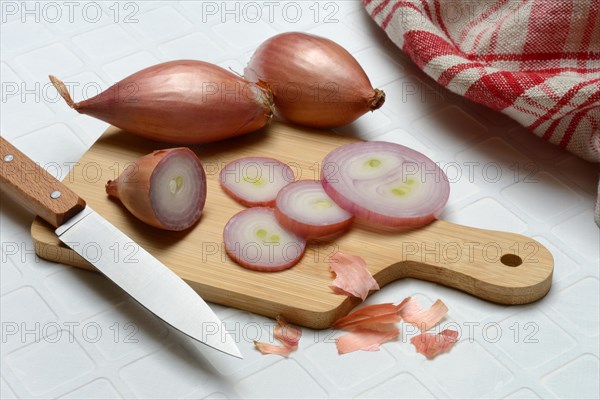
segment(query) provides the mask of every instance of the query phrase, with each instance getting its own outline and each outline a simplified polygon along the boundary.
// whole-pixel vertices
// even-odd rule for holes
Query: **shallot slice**
[[[398,336],[400,331],[397,328],[389,331],[375,331],[364,329],[359,329],[336,339],[336,346],[339,354],[345,354],[359,350],[368,351],[378,351],[381,344],[393,340]]]
[[[440,214],[448,199],[450,187],[446,175],[434,162],[421,153],[401,145],[385,142],[357,142],[339,147],[327,155],[323,161],[321,179],[324,189],[335,202],[347,211],[358,217],[377,225],[393,227],[418,227],[431,222]]]
[[[357,297],[365,300],[368,295],[370,290],[379,290],[379,286],[367,268],[364,259],[358,256],[353,256],[339,251],[331,256],[329,264],[330,270],[336,274],[336,278],[333,282],[332,290],[337,293]]]
[[[458,339],[458,332],[453,330],[444,330],[438,334],[422,333],[411,338],[411,343],[416,347],[416,351],[426,356],[427,359],[432,359],[439,354],[450,350]]]
[[[438,324],[448,311],[447,307],[439,298],[430,308],[426,309],[421,308],[416,299],[409,297],[399,312],[404,321],[413,325],[422,331],[426,331]]]
[[[298,32],[289,32],[277,35],[267,40],[256,50],[244,72],[245,78],[262,85],[273,92],[277,115],[291,122],[309,127],[330,128],[348,124],[367,112],[376,110],[382,106],[385,100],[385,92],[373,88],[365,72],[353,56],[338,44],[326,38]]]
[[[271,207],[275,205],[275,200],[279,191],[295,179],[293,170],[287,165],[275,159],[262,157],[249,157],[235,160],[227,164],[220,172],[220,178],[221,186],[225,192],[242,205],[249,207],[263,206],[267,206]]]
[[[297,263],[303,256],[306,244],[305,239],[285,230],[276,220],[273,209],[265,207],[256,207],[244,210],[234,215],[225,226],[223,234],[224,243],[227,254],[240,265],[249,269],[268,272],[280,271],[291,267]]]
[[[193,151],[187,148],[174,148],[165,150],[159,150],[140,158],[127,168],[117,179],[110,181],[106,184],[106,192],[111,196],[119,199],[126,208],[139,219],[152,226],[166,230],[179,231],[189,228],[199,220],[205,204],[207,190],[205,173],[200,161]]]
[[[353,216],[338,206],[327,194],[319,181],[302,180],[290,184],[281,189],[277,195],[275,209],[277,220],[287,229],[301,236],[309,238],[315,238],[329,236],[347,230],[352,223]]]

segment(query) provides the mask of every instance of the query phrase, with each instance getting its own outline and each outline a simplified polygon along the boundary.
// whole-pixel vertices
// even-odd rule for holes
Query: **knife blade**
[[[56,228],[55,232],[61,241],[85,259],[147,309],[175,329],[212,348],[239,358],[243,358],[235,342],[225,329],[224,325],[201,297],[178,276],[134,241],[89,207],[84,200],[17,149],[0,135],[0,180],[2,192],[12,197]],[[129,257],[119,257],[127,248]]]

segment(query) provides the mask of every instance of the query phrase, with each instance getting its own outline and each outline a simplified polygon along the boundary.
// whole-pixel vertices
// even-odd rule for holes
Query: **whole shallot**
[[[332,128],[347,124],[369,111],[373,111],[381,107],[385,100],[385,92],[373,88],[367,75],[353,56],[339,45],[329,39],[302,33],[292,32],[278,35],[266,40],[254,53],[244,73],[246,79],[264,86],[272,91],[277,115],[291,122],[304,126],[320,128]]]
[[[68,105],[80,113],[92,116],[135,134],[154,140],[182,144],[193,144],[213,142],[255,131],[265,126],[272,117],[272,97],[269,92],[220,67],[206,62],[190,60],[180,60],[158,64],[142,70],[131,75],[94,97],[77,103],[73,101],[64,83],[51,75],[50,79]]]
[[[106,191],[109,195],[119,199],[126,208],[136,217],[149,225],[166,230],[179,231],[189,228],[199,220],[205,204],[207,191],[205,172],[200,161],[193,151],[187,148],[174,148],[166,150],[159,150],[140,158],[127,168],[117,179],[110,181],[106,184]]]

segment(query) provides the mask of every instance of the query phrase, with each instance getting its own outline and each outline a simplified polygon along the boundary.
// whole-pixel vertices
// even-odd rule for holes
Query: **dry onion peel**
[[[359,350],[368,351],[378,351],[381,344],[393,340],[398,336],[400,332],[397,328],[389,331],[375,331],[363,329],[360,329],[342,336],[336,339],[336,346],[339,354],[345,354]]]
[[[411,338],[411,343],[416,347],[416,351],[426,356],[427,359],[432,359],[439,354],[449,351],[458,339],[458,332],[453,330],[444,330],[438,334],[422,333]]]
[[[293,351],[297,350],[299,341],[302,333],[299,327],[288,324],[281,316],[277,316],[277,325],[274,331],[274,338],[280,341],[284,346],[277,345],[256,341],[254,341],[255,348],[263,354],[274,354],[286,357]]]
[[[413,325],[423,331],[427,331],[439,323],[448,311],[447,306],[439,299],[429,308],[425,309],[421,308],[416,299],[409,297],[399,312],[404,321]]]
[[[70,107],[81,113],[100,119],[124,130],[151,139],[166,142],[182,144],[192,144],[213,142],[255,131],[265,126],[271,119],[273,106],[271,93],[220,67],[206,62],[191,60],[179,60],[159,64],[146,68],[127,77],[96,96],[77,103],[72,100],[65,84],[52,75],[50,80]]]
[[[333,328],[348,330],[363,328],[374,330],[388,330],[387,325],[396,323],[401,321],[400,311],[407,300],[406,298],[402,303],[396,305],[389,303],[371,305],[363,307],[341,318],[334,322]]]
[[[265,355],[269,354],[280,355],[286,357],[291,353],[297,349],[285,346],[277,345],[256,341],[254,341],[255,348]]]
[[[200,161],[193,151],[187,148],[176,148],[165,150],[159,150],[140,158],[133,164],[128,166],[117,179],[110,181],[106,184],[106,191],[109,195],[119,199],[126,208],[136,217],[149,225],[166,230],[179,231],[189,228],[199,220],[205,204],[207,190],[205,173]]]
[[[288,323],[281,316],[277,316],[277,325],[274,331],[274,337],[288,347],[292,347],[297,346],[301,337],[302,333],[301,329]]]
[[[367,268],[364,259],[358,256],[349,255],[339,251],[331,256],[329,264],[330,270],[336,274],[336,278],[333,282],[332,290],[337,293],[358,297],[365,300],[368,295],[370,290],[379,290],[379,286]]]
[[[357,327],[349,328],[345,328],[345,330],[355,331],[358,330],[366,330],[373,331],[388,332],[397,329],[396,323],[385,321],[380,322],[366,322],[361,324]]]
[[[360,350],[371,351],[379,350],[379,345],[398,336],[398,331],[396,323],[400,321],[402,312],[408,316],[409,321],[417,320],[421,328],[436,325],[447,310],[444,304],[439,300],[429,309],[422,309],[412,297],[407,297],[400,303],[396,305],[389,303],[370,305],[359,309],[336,321],[332,326],[337,329],[351,330],[351,333],[340,337],[336,342],[339,354]],[[428,359],[432,359],[438,354],[449,351],[458,337],[458,332],[451,330],[445,330],[438,334],[422,333],[411,338],[411,342],[419,353],[424,354]]]
[[[385,100],[385,92],[373,88],[365,72],[353,56],[338,44],[328,39],[299,32],[291,32],[274,36],[263,43],[253,55],[244,73],[246,79],[263,85],[272,91],[278,116],[296,124],[319,128],[332,128],[350,123],[367,112],[380,108]]]

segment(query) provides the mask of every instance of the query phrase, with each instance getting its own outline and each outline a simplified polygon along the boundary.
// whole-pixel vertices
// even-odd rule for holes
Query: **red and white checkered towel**
[[[363,0],[365,7],[371,16],[397,45],[428,75],[449,90],[510,116],[543,139],[560,146],[586,160],[600,163],[600,0]]]
[[[363,0],[370,15],[386,32],[391,39],[427,74],[449,90],[510,116],[544,139],[562,147],[587,160],[600,163],[600,0],[404,0]]]

